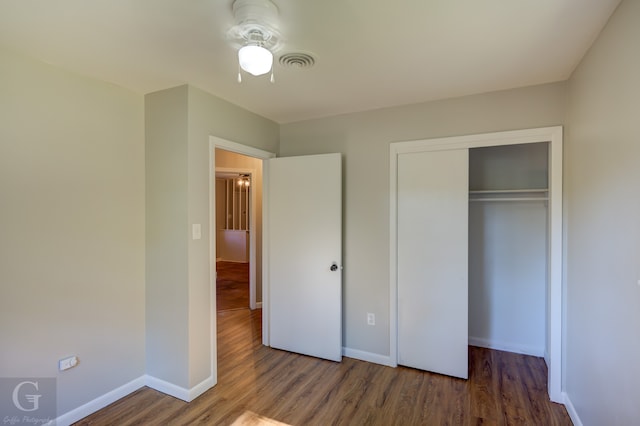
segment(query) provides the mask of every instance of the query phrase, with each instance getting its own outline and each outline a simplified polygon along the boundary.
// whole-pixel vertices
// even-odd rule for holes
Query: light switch
[[[371,313],[367,313],[367,324],[370,325],[375,325],[375,314]]]
[[[192,238],[193,240],[197,240],[201,239],[201,224],[193,224],[192,227]]]

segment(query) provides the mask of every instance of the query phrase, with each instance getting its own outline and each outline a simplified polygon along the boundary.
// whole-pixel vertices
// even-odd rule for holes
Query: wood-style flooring
[[[242,309],[218,312],[218,384],[189,404],[148,388],[143,388],[80,421],[78,425],[188,425],[193,424],[216,425],[266,425],[280,422],[293,425],[572,425],[564,406],[549,402],[546,390],[546,367],[542,359],[510,353],[470,347],[470,377],[467,381],[402,367],[392,368],[347,358],[337,363],[268,348],[261,344],[261,310]]]
[[[216,262],[216,273],[217,271],[216,286],[217,311],[246,308],[249,308],[249,263],[240,263],[221,261]]]

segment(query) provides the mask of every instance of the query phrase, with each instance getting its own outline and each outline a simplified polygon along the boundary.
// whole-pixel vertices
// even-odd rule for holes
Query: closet
[[[462,378],[468,375],[468,344],[545,357],[549,368],[549,392],[552,400],[560,401],[562,309],[562,129],[557,127],[395,143],[391,144],[391,230],[392,327],[391,346],[398,364]]]
[[[469,149],[469,266],[468,275],[469,297],[469,344],[479,346],[543,357],[546,340],[546,330],[548,179],[548,142],[476,148]]]

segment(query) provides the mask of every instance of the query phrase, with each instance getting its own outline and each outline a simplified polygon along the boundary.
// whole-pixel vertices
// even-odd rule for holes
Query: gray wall
[[[147,216],[147,337],[147,362],[150,375],[186,389],[191,389],[211,375],[211,314],[209,229],[209,136],[211,135],[270,151],[277,151],[279,129],[277,124],[247,111],[191,86],[182,86],[145,95],[146,118]],[[191,240],[191,224],[202,224],[202,240]]]
[[[189,282],[190,342],[190,386],[194,386],[206,377],[205,375],[210,369],[210,327],[202,321],[210,317],[209,270],[209,146],[209,136],[211,135],[275,153],[278,149],[279,127],[276,123],[241,108],[194,87],[189,86],[188,118],[189,122],[188,139],[189,143],[188,192],[188,207],[189,223],[201,223],[203,238],[198,241],[189,240]]]
[[[187,150],[187,110],[188,90],[187,85],[145,95],[145,133],[146,187],[146,374],[188,389],[189,354],[188,323],[188,241]]]
[[[144,229],[144,170],[143,97],[116,86],[83,77],[0,50],[0,377],[57,377],[59,415],[69,411],[143,375],[145,370]],[[58,359],[75,354],[81,361],[74,369],[57,372]]]
[[[385,356],[389,355],[389,148],[390,142],[559,125],[564,123],[567,98],[566,84],[559,83],[458,98],[281,125],[280,156],[335,152],[342,152],[344,160],[344,266],[343,317],[344,330],[343,345],[348,348]],[[376,313],[376,326],[367,326],[366,312]]]
[[[622,425],[637,424],[640,417],[640,394],[637,387],[640,377],[640,285],[640,166],[640,57],[638,46],[640,39],[640,2],[624,0],[570,79],[570,99],[568,129],[565,139],[565,185],[567,225],[567,246],[566,391],[585,425]]]

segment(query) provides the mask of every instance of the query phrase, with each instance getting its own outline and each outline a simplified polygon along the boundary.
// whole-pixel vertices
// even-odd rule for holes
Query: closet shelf
[[[470,190],[468,194],[506,194],[529,193],[544,193],[548,192],[548,188],[542,188],[538,189],[517,189],[495,190]]]
[[[539,189],[519,189],[497,190],[475,190],[469,191],[469,202],[491,202],[538,201],[548,201],[548,189],[544,188]]]
[[[509,201],[507,202],[520,201],[518,202],[525,201],[547,201],[549,197],[517,197],[513,198],[501,197],[495,198],[470,198],[468,202],[496,202],[503,201],[501,202]]]

